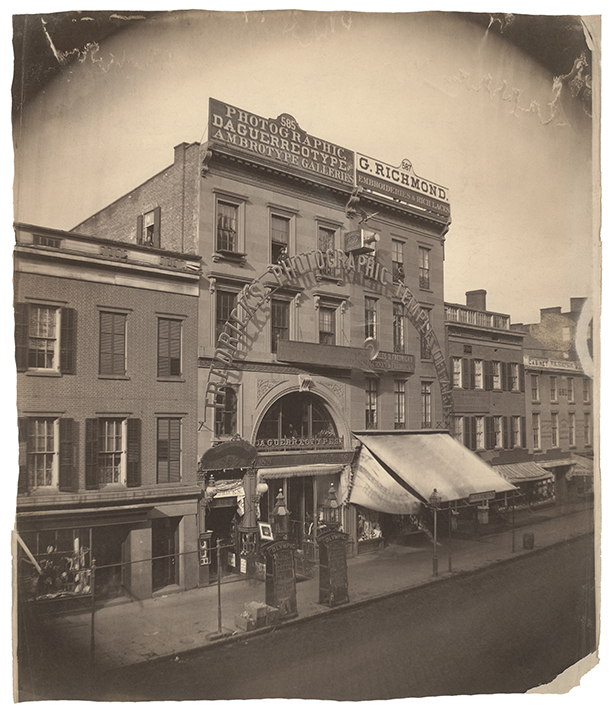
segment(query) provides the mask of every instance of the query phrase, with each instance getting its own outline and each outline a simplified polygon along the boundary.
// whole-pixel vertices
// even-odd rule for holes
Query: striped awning
[[[492,468],[510,482],[516,484],[526,482],[545,480],[553,479],[553,474],[549,471],[534,462],[523,462],[521,463],[514,463],[499,465],[494,465]]]

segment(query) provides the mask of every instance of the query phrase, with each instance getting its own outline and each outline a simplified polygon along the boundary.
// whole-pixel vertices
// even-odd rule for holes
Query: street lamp
[[[289,531],[290,519],[290,514],[285,504],[285,501],[282,489],[280,489],[276,498],[276,503],[272,514],[273,516],[273,528],[274,536],[278,539],[287,537]]]
[[[252,502],[254,507],[257,520],[259,520],[261,515],[260,510],[260,501],[263,496],[268,492],[268,484],[261,479],[257,484],[255,489],[255,493],[252,497]]]
[[[433,542],[433,577],[438,576],[438,566],[437,543],[437,514],[441,501],[441,497],[435,488],[429,498],[429,506],[433,509],[434,519]]]
[[[330,530],[337,530],[340,524],[340,509],[335,490],[334,483],[331,483],[328,492],[328,494],[323,503],[323,524]]]

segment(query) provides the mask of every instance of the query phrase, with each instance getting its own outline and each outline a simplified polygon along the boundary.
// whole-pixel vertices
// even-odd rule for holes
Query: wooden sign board
[[[319,603],[327,605],[331,607],[349,602],[346,551],[348,536],[344,533],[337,531],[329,531],[319,535],[317,539],[319,547]]]
[[[274,541],[264,548],[266,557],[266,605],[279,608],[280,614],[280,619],[289,619],[297,616],[296,578],[294,564],[294,553],[295,547],[293,543],[286,541]]]

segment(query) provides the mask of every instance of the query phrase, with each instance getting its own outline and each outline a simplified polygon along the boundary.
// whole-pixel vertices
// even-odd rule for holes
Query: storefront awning
[[[344,464],[313,464],[309,465],[302,465],[286,467],[258,469],[257,474],[258,479],[263,481],[293,477],[303,477],[327,475],[332,475],[341,472],[344,468]]]
[[[421,506],[422,502],[401,485],[384,469],[364,445],[360,451],[358,463],[352,481],[349,502],[372,510],[391,514],[408,515],[417,514]]]
[[[575,464],[572,471],[572,476],[579,477],[586,477],[593,476],[594,472],[594,467],[593,460],[589,458],[574,454],[571,457]]]
[[[527,482],[553,479],[553,474],[541,466],[534,462],[526,462],[522,463],[515,463],[493,466],[494,470],[507,480],[515,485],[520,483]]]
[[[354,434],[377,460],[380,466],[402,487],[406,487],[408,494],[414,494],[425,503],[436,488],[443,502],[468,499],[475,494],[489,492],[513,492],[516,488],[471,451],[452,438],[448,433],[426,432],[385,434],[368,432]]]

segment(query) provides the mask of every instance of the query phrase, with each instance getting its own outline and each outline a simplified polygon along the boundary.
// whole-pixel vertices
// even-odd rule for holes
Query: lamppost
[[[285,504],[285,499],[281,488],[276,497],[276,503],[272,514],[273,516],[273,531],[275,539],[286,539],[288,535],[290,522],[290,514]]]
[[[260,501],[263,496],[268,492],[268,484],[261,479],[257,484],[255,489],[255,493],[252,497],[252,502],[254,507],[256,519],[260,520],[261,515],[260,506]]]
[[[331,483],[328,492],[328,494],[323,503],[323,523],[328,530],[337,530],[341,524],[340,519],[340,509],[335,490],[334,483]]]
[[[437,514],[441,501],[441,497],[435,487],[429,498],[429,504],[433,511],[434,519],[433,528],[434,526],[433,535],[433,577],[438,576],[438,565],[437,542]]]

